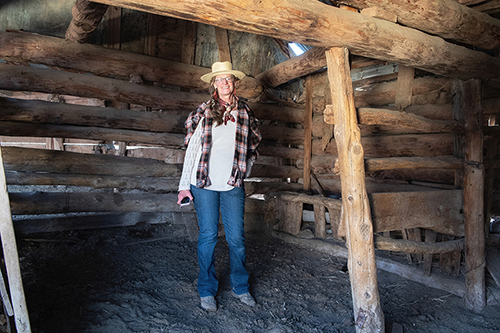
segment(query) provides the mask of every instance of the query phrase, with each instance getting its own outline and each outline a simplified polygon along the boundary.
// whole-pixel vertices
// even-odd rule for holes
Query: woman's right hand
[[[191,190],[180,190],[178,194],[178,199],[177,204],[179,205],[181,204],[181,200],[185,197],[188,197],[190,200],[191,202],[193,199],[193,197],[190,191]]]

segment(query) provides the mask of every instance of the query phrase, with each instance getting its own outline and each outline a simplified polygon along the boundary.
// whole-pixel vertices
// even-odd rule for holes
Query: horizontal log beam
[[[167,60],[159,58],[88,44],[82,44],[58,38],[23,32],[7,31],[9,32],[0,32],[0,58],[12,60],[18,60],[86,72],[101,76],[112,76],[129,80],[130,75],[139,75],[143,80],[151,82],[159,82],[167,85],[187,87],[198,89],[208,89],[208,84],[200,80],[201,76],[211,71],[211,69]],[[254,98],[262,94],[262,87],[255,79],[247,76],[238,83],[238,95],[247,98]]]
[[[434,254],[446,253],[454,251],[460,251],[464,249],[464,239],[461,239],[450,241],[434,243],[429,243],[399,239],[394,239],[376,235],[375,238],[375,247],[380,250],[409,253]]]
[[[366,108],[358,108],[357,111],[358,120],[359,124],[368,125],[383,125],[394,126],[414,132],[431,133],[460,133],[464,131],[463,124],[455,121],[433,120],[410,113],[386,109]],[[324,112],[325,123],[335,124],[334,114],[332,105],[327,105]]]
[[[167,2],[151,0],[100,0],[96,2],[122,7],[209,24],[230,30],[243,31],[306,44],[319,47],[346,46],[353,54],[396,62],[406,66],[418,68],[436,74],[464,79],[473,78],[491,78],[500,76],[500,59],[447,42],[440,38],[409,28],[324,4],[318,1],[309,1],[305,3],[299,0],[245,2],[230,0],[222,3],[216,0],[209,0],[202,2],[191,0],[172,0]]]
[[[33,100],[25,100],[0,97],[0,121],[5,121],[24,122],[36,124],[57,124],[90,126],[120,129],[140,130],[157,132],[184,133],[184,123],[187,115],[174,115],[162,112],[147,112],[90,106],[86,106]]]
[[[19,91],[32,91],[76,96],[122,102],[132,104],[137,104],[166,110],[193,109],[201,102],[208,100],[207,95],[183,92],[179,91],[175,92],[167,91],[162,88],[133,83],[115,79],[48,69],[44,69],[4,64],[0,64],[0,89]]]
[[[432,157],[453,155],[453,144],[454,134],[443,133],[445,134],[429,134],[425,135],[413,134],[397,135],[375,136],[370,136],[362,137],[361,140],[363,146],[365,157],[388,157],[411,156],[423,156]],[[313,139],[313,154],[318,155],[337,155],[337,149],[333,139],[323,152],[321,140]]]
[[[411,0],[394,2],[389,0],[342,0],[339,2],[352,6],[361,10],[370,7],[378,7],[391,14],[397,17],[398,23],[410,27],[438,36],[485,49],[500,49],[500,21],[487,14],[458,3],[453,0],[436,0],[423,2],[418,0]]]
[[[309,74],[326,67],[326,63],[325,48],[314,48],[299,56],[283,62],[274,66],[266,71],[256,76],[256,79],[260,81],[264,85],[268,87],[276,87],[291,80]]]
[[[151,177],[116,176],[106,175],[72,174],[65,174],[45,172],[41,173],[16,171],[14,172],[6,172],[6,180],[8,185],[56,185],[77,186],[90,187],[98,189],[105,188],[138,189],[146,191],[177,191],[179,181],[177,178]]]
[[[65,125],[45,124],[35,124],[16,122],[4,121],[0,121],[0,135],[9,136],[36,137],[63,138],[72,138],[98,140],[118,141],[131,142],[142,144],[151,144],[168,147],[181,148],[183,145],[184,134],[177,134],[130,130],[120,129],[113,129],[96,127]]]
[[[76,153],[51,150],[36,149],[12,147],[2,147],[2,153],[6,172],[7,171],[41,172],[71,174],[102,175],[117,176],[162,177],[176,177],[180,175],[178,168],[175,166],[158,160],[109,155],[101,154],[102,155]]]
[[[451,156],[443,156],[441,157],[401,157],[377,158],[365,159],[365,165],[366,171],[371,173],[376,171],[394,169],[464,169],[464,162],[462,159],[458,159]]]

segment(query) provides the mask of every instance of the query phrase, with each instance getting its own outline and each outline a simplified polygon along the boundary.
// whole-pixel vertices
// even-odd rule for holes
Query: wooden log
[[[454,135],[450,134],[435,134],[419,135],[409,134],[407,135],[390,135],[384,136],[362,137],[361,142],[365,150],[365,156],[370,157],[413,156],[423,156],[432,157],[453,155],[453,143]],[[327,147],[326,150],[321,149],[321,141],[314,138],[312,149],[314,155],[322,155],[326,154],[337,155],[337,150],[334,139]]]
[[[304,154],[304,150],[297,148],[292,148],[280,146],[273,146],[269,144],[271,143],[265,142],[261,142],[258,150],[261,156],[272,156],[290,159],[299,159],[303,158]]]
[[[465,138],[466,148],[465,153],[464,198],[465,233],[466,246],[465,263],[466,289],[465,304],[468,309],[477,313],[483,311],[486,305],[485,258],[485,236],[484,213],[484,180],[482,119],[481,110],[481,85],[479,80],[471,80],[459,83],[463,91],[463,106],[465,117],[465,125],[466,131]]]
[[[292,202],[297,202],[329,207],[327,208],[335,210],[340,210],[342,205],[341,200],[327,197],[319,196],[313,196],[305,194],[289,193],[280,193],[280,200]]]
[[[105,13],[109,6],[85,0],[77,0],[72,8],[72,13],[73,17],[66,31],[65,38],[72,41],[79,42],[86,42],[90,37],[101,21]]]
[[[391,169],[460,169],[464,167],[464,161],[450,156],[443,156],[441,157],[403,157],[381,158],[374,158],[366,159],[365,164],[366,172],[371,173],[377,171]]]
[[[395,62],[445,76],[464,78],[489,78],[498,77],[500,72],[500,59],[447,42],[438,37],[428,35],[422,32],[370,17],[357,13],[344,10],[319,2],[310,2],[305,7],[303,2],[298,0],[287,0],[279,4],[279,11],[275,10],[276,4],[271,0],[241,4],[240,0],[232,0],[221,3],[215,0],[210,0],[200,3],[194,0],[178,0],[166,2],[149,1],[146,7],[143,0],[100,0],[96,2],[140,10],[214,25],[230,30],[243,31],[320,47],[341,46],[348,48],[353,54]]]
[[[87,72],[102,76],[110,76],[129,79],[130,74],[138,74],[144,81],[157,82],[169,85],[201,89],[208,89],[208,84],[200,80],[201,76],[211,71],[211,69],[123,51],[110,49],[90,44],[81,44],[58,38],[45,36],[22,32],[0,32],[0,58],[12,60],[21,60],[53,66]],[[262,87],[255,79],[248,76],[238,83],[238,95],[247,98],[254,98],[262,94]]]
[[[0,89],[19,91],[33,91],[101,99],[141,105],[162,109],[170,110],[183,109],[191,110],[204,101],[208,99],[206,94],[196,94],[184,92],[170,92],[158,87],[148,86],[114,79],[47,69],[0,64]]]
[[[303,173],[303,170],[299,169],[294,166],[290,166],[282,165],[281,166],[265,164],[255,164],[252,168],[251,177],[256,177],[279,178],[293,178],[297,179],[302,177]]]
[[[256,79],[260,81],[264,85],[270,87],[276,87],[293,79],[310,74],[325,67],[326,65],[325,49],[320,47],[316,48],[312,48],[301,55],[285,61],[278,64],[256,76]]]
[[[5,169],[10,171],[41,172],[72,174],[105,175],[114,176],[133,176],[166,177],[179,176],[180,174],[176,166],[158,160],[109,155],[104,155],[86,154],[58,151],[12,147],[3,147],[3,154]]]
[[[458,250],[464,250],[464,239],[460,239],[452,241],[443,242],[435,243],[425,243],[417,241],[394,239],[376,235],[375,238],[375,245],[377,249],[382,250],[398,252],[402,252],[414,254],[425,254],[429,255],[441,253],[445,253]]]
[[[401,277],[408,280],[420,283],[429,287],[439,289],[460,297],[464,297],[465,291],[463,280],[441,274],[437,271],[431,276],[425,276],[419,268],[388,259],[379,257],[377,259],[377,268],[389,272],[396,274]],[[303,239],[291,236],[284,233],[272,232],[273,236],[286,242],[308,248],[312,248],[323,253],[340,258],[348,259],[348,250],[342,246],[325,242],[321,240],[311,239]]]
[[[500,48],[500,42],[497,37],[500,35],[500,21],[484,13],[460,4],[453,0],[442,0],[423,3],[416,0],[412,0],[396,5],[392,2],[388,0],[342,0],[342,2],[360,9],[371,7],[379,7],[397,17],[399,23],[404,25],[410,27],[449,39],[479,47],[485,49],[496,49]]]
[[[19,215],[42,214],[51,214],[77,212],[194,212],[194,206],[179,207],[176,203],[177,193],[160,194],[148,193],[113,193],[109,192],[91,193],[72,192],[72,193],[41,192],[8,193],[11,201],[11,206],[12,214]]]
[[[363,150],[360,133],[357,123],[349,65],[347,48],[331,48],[326,53],[329,80],[331,93],[334,104],[336,124],[334,131],[339,154],[339,161],[341,173],[342,193],[342,205],[349,255],[348,264],[351,284],[356,332],[385,332],[384,316],[380,304],[380,298],[377,286],[377,277],[373,236],[373,228],[370,211],[370,205],[367,194],[364,178]]]
[[[473,7],[474,10],[486,13],[492,15],[500,12],[500,1],[498,0],[493,0],[491,1],[482,3],[477,5]],[[475,4],[476,3],[484,2],[476,0]]]
[[[14,227],[17,235],[27,235],[35,233],[48,232],[55,232],[75,230],[95,229],[127,226],[131,226],[141,224],[152,224],[167,223],[172,221],[176,224],[175,220],[172,216],[183,213],[161,212],[157,213],[153,212],[130,212],[126,213],[107,213],[75,216],[53,217],[48,218],[40,217],[27,218],[14,221]],[[196,220],[194,213],[191,213]]]
[[[463,125],[457,121],[434,120],[429,119],[410,113],[377,108],[359,108],[357,111],[358,118],[359,123],[365,125],[388,125],[400,127],[412,132],[433,133],[450,133],[463,132]],[[327,105],[324,112],[325,121],[327,117],[329,123],[335,123],[335,119],[330,119],[332,116],[332,105]]]
[[[277,143],[284,144],[293,144],[302,145],[304,142],[304,129],[295,128],[280,126],[266,126],[258,126],[263,138],[273,140]]]
[[[313,82],[311,77],[307,77],[305,85],[306,92],[306,110],[304,114],[304,148],[303,165],[304,163],[303,172],[303,189],[307,191],[311,190],[311,184],[310,180],[311,174],[311,168],[312,146],[312,102]]]
[[[87,139],[96,140],[123,141],[159,145],[167,147],[167,146],[181,148],[183,145],[184,134],[178,134],[151,132],[120,129],[114,129],[94,127],[65,125],[43,124],[34,124],[5,121],[0,121],[0,135],[10,136],[57,137]]]
[[[146,191],[176,191],[180,180],[160,177],[144,177],[100,175],[64,174],[44,172],[40,173],[30,172],[12,171],[6,173],[7,184],[12,185],[53,185],[82,186],[96,188],[111,188],[134,189],[138,189]]]
[[[273,120],[282,122],[295,123],[304,123],[304,114],[305,110],[304,107],[295,107],[281,106],[269,104],[250,102],[249,105],[252,110],[257,118],[261,120]]]
[[[412,89],[414,78],[415,69],[411,67],[403,66],[399,66],[397,84],[398,84],[396,92],[395,105],[396,109],[401,111],[406,109],[411,103],[412,97]]]
[[[51,124],[60,124],[103,127],[107,128],[141,130],[156,132],[184,133],[184,123],[187,115],[176,115],[160,112],[146,112],[131,110],[99,107],[47,102],[34,100],[24,100],[0,97],[0,107],[2,111],[0,114],[0,121],[8,121]]]
[[[4,261],[7,275],[12,306],[13,307],[16,332],[21,333],[30,333],[31,331],[29,318],[24,291],[22,279],[18,252],[16,242],[16,237],[14,231],[9,200],[5,178],[3,158],[3,149],[0,148],[0,217],[0,235]]]
[[[440,104],[438,102],[443,99],[441,95],[444,95],[446,103],[450,102],[449,94],[450,86],[450,80],[446,78],[426,77],[423,77],[414,79],[412,91],[412,99],[411,104]],[[397,81],[391,82],[384,82],[370,87],[370,89],[357,90],[354,92],[355,100],[355,104],[357,108],[364,107],[372,107],[381,106],[394,103],[396,97]]]

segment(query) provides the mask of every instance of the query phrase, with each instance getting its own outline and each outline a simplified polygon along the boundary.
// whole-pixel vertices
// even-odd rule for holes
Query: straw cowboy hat
[[[233,69],[231,62],[225,61],[227,62],[215,62],[212,66],[212,72],[206,74],[202,76],[201,75],[201,80],[205,82],[210,82],[211,78],[215,76],[225,74],[231,74],[238,78],[238,79],[242,79],[246,76],[243,72],[239,71]]]

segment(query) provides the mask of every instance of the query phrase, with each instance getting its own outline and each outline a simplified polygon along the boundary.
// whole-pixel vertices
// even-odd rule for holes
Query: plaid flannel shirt
[[[234,96],[238,102],[238,113],[236,127],[235,148],[232,171],[227,184],[233,186],[242,187],[247,167],[247,158],[254,162],[258,156],[257,148],[262,138],[259,130],[257,126],[257,120],[248,105]],[[204,118],[202,137],[202,154],[197,168],[196,181],[196,187],[201,188],[212,185],[208,175],[208,163],[212,140],[212,131],[213,119],[210,115],[210,111],[209,102],[202,104],[190,113],[185,123],[187,134],[183,143],[187,146],[200,120]]]

